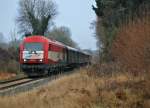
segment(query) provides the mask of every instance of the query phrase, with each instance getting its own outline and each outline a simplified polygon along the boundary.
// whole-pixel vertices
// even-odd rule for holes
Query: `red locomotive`
[[[31,76],[38,75],[45,75],[50,74],[57,71],[58,70],[63,69],[67,67],[74,67],[76,66],[88,64],[90,61],[90,55],[87,54],[82,52],[77,49],[67,46],[57,41],[53,40],[51,40],[43,36],[32,36],[30,37],[26,37],[23,41],[20,46],[20,59],[21,69],[29,75],[33,75]]]

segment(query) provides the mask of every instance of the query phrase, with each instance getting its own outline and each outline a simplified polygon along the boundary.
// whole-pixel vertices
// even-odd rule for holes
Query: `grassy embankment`
[[[65,76],[57,80],[52,81],[47,87],[44,87],[38,90],[34,90],[30,92],[26,93],[19,94],[15,96],[11,97],[8,97],[0,98],[0,107],[3,108],[109,108],[149,108],[150,106],[150,98],[149,100],[150,94],[149,90],[150,88],[150,82],[146,74],[135,76],[133,74],[124,72],[123,73],[117,72],[114,74],[101,75],[96,73],[94,74],[92,70],[83,69],[78,72],[68,76]]]

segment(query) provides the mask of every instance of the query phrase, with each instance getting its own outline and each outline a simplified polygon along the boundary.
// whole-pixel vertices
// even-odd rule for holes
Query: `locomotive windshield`
[[[42,51],[43,49],[43,47],[42,43],[25,43],[24,48],[24,50],[29,51]]]

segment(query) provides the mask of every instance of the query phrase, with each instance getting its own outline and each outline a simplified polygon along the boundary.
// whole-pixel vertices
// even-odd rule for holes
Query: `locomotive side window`
[[[42,51],[43,49],[43,47],[42,43],[25,43],[24,48],[24,50],[29,51]]]

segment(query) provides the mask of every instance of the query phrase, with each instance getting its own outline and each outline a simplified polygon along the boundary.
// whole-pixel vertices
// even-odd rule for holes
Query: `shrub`
[[[7,69],[6,67],[7,72],[14,73],[18,73],[19,71],[19,63],[18,62],[14,60],[10,60],[8,63]]]
[[[150,17],[147,12],[147,14],[146,15],[139,18],[136,18],[133,22],[131,19],[127,25],[123,25],[120,29],[114,42],[113,43],[112,50],[112,54],[115,59],[116,60],[122,63],[127,69],[131,69],[134,72],[136,72],[140,70],[146,69],[148,70],[150,63],[150,44],[149,45],[150,39],[150,35],[149,37],[150,29],[150,25],[149,21]]]

